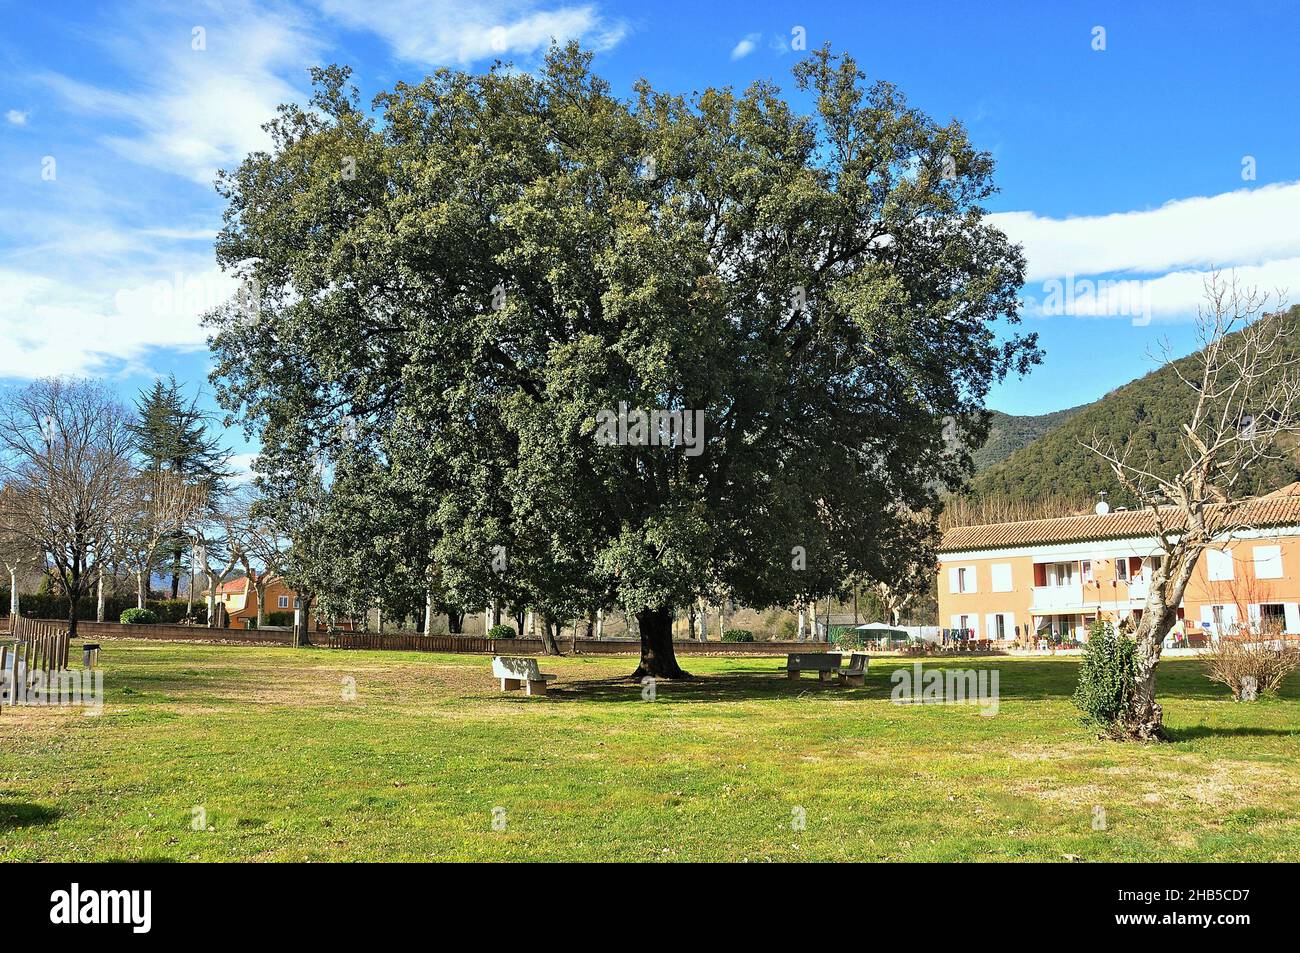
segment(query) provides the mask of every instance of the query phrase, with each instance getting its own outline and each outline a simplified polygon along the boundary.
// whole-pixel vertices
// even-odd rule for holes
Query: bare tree
[[[85,380],[47,379],[33,383],[0,404],[0,480],[16,489],[13,508],[5,510],[5,529],[48,555],[58,582],[68,602],[69,631],[75,636],[78,600],[94,585],[101,561],[110,557],[115,523],[125,499],[123,489],[131,477],[131,436],[127,429],[128,413],[101,384]]]
[[[262,627],[265,619],[265,595],[271,581],[283,571],[282,564],[288,543],[264,512],[263,502],[252,487],[246,487],[231,495],[220,516],[227,539],[231,541],[231,552],[247,577],[255,599],[257,626]]]
[[[1120,482],[1150,515],[1161,549],[1152,569],[1145,609],[1133,633],[1137,643],[1135,678],[1130,702],[1115,728],[1118,735],[1151,741],[1163,737],[1162,712],[1155,695],[1155,678],[1163,641],[1175,624],[1184,593],[1205,548],[1252,530],[1255,508],[1241,499],[1250,492],[1247,482],[1254,466],[1284,453],[1278,438],[1300,431],[1300,359],[1297,355],[1293,318],[1280,307],[1268,311],[1268,295],[1237,287],[1235,277],[1224,280],[1216,271],[1205,283],[1205,304],[1199,309],[1198,328],[1202,350],[1182,361],[1167,360],[1181,382],[1192,390],[1191,410],[1179,437],[1179,470],[1168,476],[1136,456],[1133,440],[1117,447],[1094,439],[1085,445],[1108,463]]]
[[[176,538],[203,508],[206,502],[206,490],[174,470],[150,469],[134,474],[128,490],[129,502],[124,511],[120,535],[120,546],[123,560],[136,580],[137,608],[145,608],[148,595],[148,583],[167,544]]]
[[[19,531],[16,524],[22,517],[24,506],[16,497],[18,490],[15,486],[0,486],[0,562],[9,578],[10,592],[9,612],[11,617],[19,616],[19,572],[26,567],[34,567],[43,564],[44,554],[31,540],[30,535]]]

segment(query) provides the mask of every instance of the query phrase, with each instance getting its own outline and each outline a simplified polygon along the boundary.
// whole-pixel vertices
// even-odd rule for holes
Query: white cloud
[[[1132,319],[1140,322],[1184,319],[1195,316],[1205,301],[1206,284],[1213,274],[1211,270],[1185,269],[1148,279],[1099,279],[1077,275],[1028,283],[1021,298],[1025,303],[1024,315],[1036,317],[1061,316]],[[1220,281],[1235,280],[1240,287],[1268,295],[1267,306],[1270,310],[1281,304],[1295,304],[1300,287],[1300,257],[1272,261],[1259,265],[1240,265],[1220,270]]]
[[[26,125],[29,113],[15,109],[10,109],[5,113],[5,117],[8,122],[13,125],[22,126]]]
[[[754,51],[761,37],[761,33],[750,33],[736,44],[731,51],[730,57],[733,61],[741,59],[747,56]]]
[[[528,0],[485,0],[471,5],[448,0],[370,0],[364,4],[347,0],[319,0],[322,10],[347,26],[375,33],[387,41],[399,59],[425,65],[463,64],[512,54],[529,55],[545,50],[553,41],[563,43],[575,39],[598,51],[612,48],[625,37],[628,28],[620,21],[608,21],[593,4],[567,5],[546,5]]]
[[[237,283],[215,269],[190,273],[178,272],[165,279],[152,280],[136,275],[130,284],[116,288],[95,280],[64,281],[20,270],[0,269],[0,339],[7,343],[0,351],[0,378],[28,379],[53,375],[102,373],[109,362],[140,360],[152,347],[197,350],[205,347],[207,331],[200,325],[199,316],[234,293]]]
[[[258,455],[257,453],[242,453],[232,455],[228,462],[230,469],[235,472],[230,481],[233,485],[242,485],[251,483],[254,478],[252,466]]]
[[[1155,209],[1059,219],[1039,216],[1032,212],[1001,213],[990,216],[992,222],[1025,247],[1030,282],[1068,275],[1094,275],[1127,272],[1157,275],[1176,270],[1263,264],[1300,255],[1300,181],[1172,201]]]
[[[205,31],[205,49],[192,49],[190,29],[171,26],[114,46],[124,69],[122,85],[113,90],[47,72],[38,79],[73,109],[98,117],[115,117],[125,121],[122,132],[104,137],[103,141],[124,157],[210,185],[218,168],[233,168],[247,153],[266,146],[268,138],[261,128],[281,102],[303,100],[307,68],[324,46],[307,22],[283,8],[271,14],[238,3],[198,16]]]

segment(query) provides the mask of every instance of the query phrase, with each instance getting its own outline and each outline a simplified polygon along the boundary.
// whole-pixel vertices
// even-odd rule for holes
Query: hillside
[[[1039,415],[1012,416],[998,411],[991,411],[991,425],[988,439],[982,447],[971,454],[978,472],[985,470],[1008,457],[1015,452],[1064,423],[1088,405],[1081,406]]]
[[[976,475],[970,486],[971,493],[1025,500],[1056,498],[1095,499],[1097,491],[1107,490],[1116,503],[1132,503],[1107,466],[1081,444],[1096,434],[1102,442],[1122,443],[1130,437],[1136,442],[1133,461],[1145,460],[1149,469],[1161,475],[1175,472],[1179,429],[1190,413],[1195,393],[1178,379],[1175,369],[1167,365],[1113,391],[1094,403],[1076,409],[1066,421]],[[1300,456],[1293,451],[1285,460],[1268,462],[1251,475],[1250,489],[1262,493],[1300,479]],[[1300,307],[1291,309],[1294,353],[1300,353]],[[1186,368],[1192,358],[1185,358],[1178,363]]]

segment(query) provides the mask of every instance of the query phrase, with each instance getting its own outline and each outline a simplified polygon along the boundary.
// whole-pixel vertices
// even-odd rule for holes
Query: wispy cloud
[[[994,214],[989,218],[1012,238],[1025,246],[1031,282],[1067,274],[1089,275],[1122,272],[1157,274],[1182,268],[1254,264],[1300,255],[1300,181],[1172,201],[1153,209],[1094,216],[1052,218],[1025,211]]]
[[[544,50],[552,43],[579,39],[589,48],[599,51],[611,48],[623,39],[628,29],[624,22],[604,16],[595,4],[547,4],[522,0],[488,0],[470,5],[450,0],[370,0],[364,4],[347,0],[320,0],[320,6],[326,13],[348,27],[373,32],[387,41],[398,59],[427,66],[462,64],[509,55],[532,55]]]
[[[1144,316],[1167,320],[1193,317],[1204,300],[1204,284],[1214,270],[1234,274],[1239,283],[1273,295],[1272,304],[1296,302],[1300,286],[1300,235],[1293,224],[1300,218],[1300,181],[1171,201],[1157,208],[1090,216],[1052,218],[1025,211],[993,214],[992,221],[1025,248],[1028,270],[1025,294],[1028,314],[1051,315],[1052,288],[1073,288],[1068,313],[1079,318],[1129,315],[1134,294],[1139,295]]]
[[[231,167],[250,152],[268,143],[261,125],[274,116],[279,103],[302,99],[307,67],[325,46],[309,22],[287,7],[268,12],[243,4],[227,4],[196,15],[203,32],[199,41],[174,19],[128,41],[117,37],[112,47],[123,69],[122,83],[111,88],[55,73],[44,73],[37,79],[69,109],[98,118],[120,120],[120,131],[104,135],[102,142],[126,158],[210,185],[218,168]]]
[[[742,39],[732,48],[730,56],[731,60],[735,61],[744,58],[753,52],[761,38],[761,33],[756,32],[749,34]]]
[[[5,117],[8,122],[13,125],[22,126],[26,125],[29,116],[28,112],[22,111],[15,109],[10,109],[5,113]]]

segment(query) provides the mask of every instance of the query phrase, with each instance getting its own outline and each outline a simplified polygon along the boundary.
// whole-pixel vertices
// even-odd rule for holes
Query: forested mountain
[[[1190,414],[1196,392],[1179,380],[1174,367],[1164,366],[1084,407],[1062,412],[1070,415],[1064,422],[976,475],[971,484],[971,493],[1021,500],[1054,498],[1095,499],[1097,491],[1107,490],[1115,503],[1133,503],[1104,462],[1084,446],[1095,434],[1103,443],[1135,441],[1133,461],[1145,460],[1148,469],[1161,475],[1175,472],[1179,430]],[[1250,477],[1250,490],[1261,493],[1300,479],[1300,454],[1293,445],[1285,459],[1258,467]],[[1291,309],[1292,354],[1300,354],[1300,306]],[[1178,362],[1185,372],[1199,378],[1193,355]]]
[[[977,470],[982,471],[1005,459],[1015,452],[1064,423],[1087,405],[1081,406],[1039,415],[1015,416],[992,410],[991,428],[987,442],[972,454]]]

